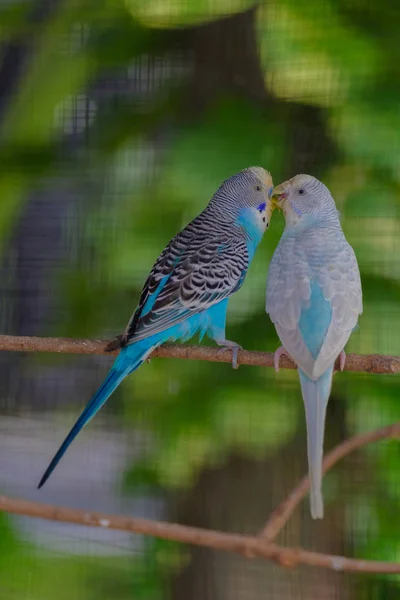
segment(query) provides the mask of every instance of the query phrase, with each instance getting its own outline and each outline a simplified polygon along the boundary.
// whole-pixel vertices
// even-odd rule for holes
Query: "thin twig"
[[[0,511],[49,520],[137,533],[174,541],[242,554],[248,558],[261,557],[287,567],[293,567],[300,564],[331,569],[338,571],[347,571],[369,573],[400,573],[400,563],[352,559],[344,557],[307,551],[302,549],[286,548],[265,541],[253,536],[238,535],[164,522],[124,516],[118,516],[97,512],[85,511],[0,496]]]
[[[118,351],[108,352],[105,349],[109,341],[65,338],[50,338],[0,335],[0,350],[9,351],[62,353],[77,354],[116,355]],[[179,344],[165,344],[154,351],[151,357],[195,360],[228,363],[232,362],[232,351],[203,346],[191,346]],[[383,355],[363,355],[349,354],[346,359],[345,370],[381,374],[392,374],[400,372],[400,357]],[[238,357],[238,364],[265,367],[273,367],[273,353],[268,353],[256,351],[240,350]],[[296,369],[295,365],[287,356],[282,356],[280,363],[281,368],[288,369]]]
[[[400,422],[372,431],[358,435],[346,440],[334,448],[330,453],[325,456],[323,463],[323,472],[325,473],[335,465],[340,460],[355,450],[369,444],[384,439],[389,439],[400,438]],[[270,516],[266,524],[259,534],[259,538],[264,539],[269,542],[274,540],[287,522],[298,505],[306,495],[310,486],[309,477],[305,476],[289,495],[273,512]]]

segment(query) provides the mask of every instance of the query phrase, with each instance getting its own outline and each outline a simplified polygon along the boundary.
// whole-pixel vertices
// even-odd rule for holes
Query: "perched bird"
[[[314,519],[323,518],[322,479],[323,444],[326,409],[330,394],[335,361],[340,355],[340,370],[344,369],[345,357],[344,348],[362,312],[362,293],[359,269],[354,252],[344,236],[333,197],[325,185],[310,175],[301,174],[275,187],[271,200],[283,211],[286,223],[285,229],[271,261],[267,282],[266,310],[274,324],[283,346],[275,352],[275,369],[279,371],[279,359],[282,354],[290,356],[297,365],[306,415],[309,471],[311,484],[310,497],[311,514]]]
[[[201,340],[206,332],[220,346],[232,349],[232,366],[236,368],[239,345],[225,338],[226,315],[229,296],[241,288],[256,249],[268,225],[272,210],[270,199],[273,187],[271,175],[261,167],[251,167],[240,172],[226,180],[215,193],[205,210],[170,241],[155,263],[145,284],[137,307],[118,343],[121,350],[104,382],[87,405],[50,463],[39,484],[39,488],[45,483],[76,436],[104,404],[125,377],[134,371],[142,364],[155,348],[167,341],[179,340],[186,341],[198,332]]]

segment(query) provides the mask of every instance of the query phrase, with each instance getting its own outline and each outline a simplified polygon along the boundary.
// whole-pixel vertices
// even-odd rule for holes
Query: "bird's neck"
[[[214,230],[217,229],[225,233],[229,233],[238,236],[245,240],[251,257],[252,257],[263,236],[265,229],[265,222],[257,209],[252,207],[231,207],[215,206],[209,205],[203,213],[208,223],[211,222]]]
[[[311,215],[303,215],[299,218],[293,218],[286,216],[285,232],[284,233],[288,235],[296,235],[308,230],[324,228],[335,229],[339,229],[341,228],[339,219],[337,215],[326,215],[322,216],[309,214]]]
[[[262,238],[265,231],[265,219],[263,222],[262,217],[257,209],[248,207],[241,210],[237,216],[235,223],[239,233],[244,236],[249,254],[251,260]]]

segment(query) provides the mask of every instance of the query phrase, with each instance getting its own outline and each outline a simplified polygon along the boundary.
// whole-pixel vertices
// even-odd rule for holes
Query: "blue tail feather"
[[[54,470],[70,445],[82,429],[95,415],[105,403],[126,376],[139,367],[149,352],[148,346],[144,347],[142,343],[136,345],[128,346],[121,351],[105,380],[92,398],[88,403],[53,458],[41,479],[38,486],[39,489],[43,486]]]
[[[94,416],[100,409],[127,374],[126,372],[118,372],[113,368],[108,375],[103,383],[86,406],[50,463],[39,483],[38,488],[43,486],[54,470],[72,442],[81,430]]]

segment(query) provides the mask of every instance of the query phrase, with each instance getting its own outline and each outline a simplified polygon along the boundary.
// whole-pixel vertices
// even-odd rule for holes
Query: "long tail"
[[[324,515],[323,499],[322,494],[322,468],[323,452],[324,434],[326,411],[332,384],[333,366],[315,381],[311,380],[304,372],[299,369],[299,374],[306,415],[308,460],[310,481],[310,503],[311,515],[313,519],[322,519]]]
[[[54,470],[72,442],[82,429],[95,415],[105,403],[126,376],[135,370],[141,365],[153,348],[143,348],[143,345],[136,344],[122,349],[114,364],[106,378],[95,394],[88,403],[53,458],[41,479],[39,483],[38,488],[43,486]]]

